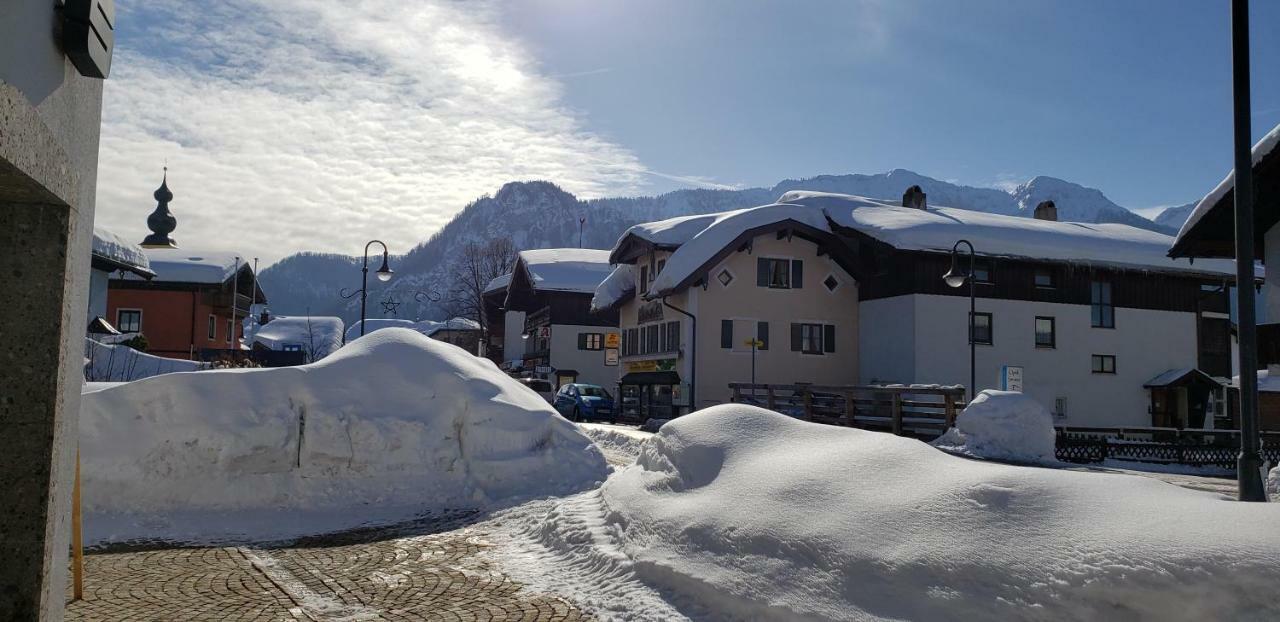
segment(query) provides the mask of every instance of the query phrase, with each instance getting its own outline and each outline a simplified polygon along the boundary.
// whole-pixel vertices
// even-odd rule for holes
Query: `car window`
[[[585,396],[609,398],[611,399],[611,395],[603,387],[589,385],[580,387],[581,392]]]

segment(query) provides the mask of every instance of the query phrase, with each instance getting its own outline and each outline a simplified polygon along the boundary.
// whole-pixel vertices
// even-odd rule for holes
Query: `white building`
[[[1230,326],[1225,285],[1233,279],[1234,265],[1224,261],[1176,261],[1165,256],[1173,238],[1119,224],[1058,223],[1051,205],[1032,219],[945,208],[910,207],[860,197],[791,191],[770,206],[640,225],[626,232],[613,251],[613,261],[626,264],[597,292],[596,307],[620,310],[623,331],[645,323],[638,311],[666,299],[698,318],[696,406],[727,400],[727,382],[746,380],[735,359],[740,319],[768,322],[775,341],[807,325],[833,325],[837,351],[827,358],[794,356],[816,350],[801,332],[798,344],[757,353],[757,381],[778,384],[969,384],[968,287],[948,288],[941,276],[951,268],[951,249],[961,239],[970,241],[976,250],[976,388],[999,388],[1002,367],[1021,368],[1025,391],[1056,412],[1060,426],[1193,425],[1204,420],[1207,397],[1199,387],[1170,388],[1181,404],[1162,402],[1157,413],[1146,385],[1172,369],[1200,368],[1212,376],[1230,375]],[[775,259],[804,261],[803,290],[783,290],[753,266]],[[683,384],[690,382],[692,352],[685,336],[663,349]],[[733,325],[733,341],[717,342],[719,327]],[[642,361],[627,350],[623,362]],[[967,249],[959,267],[968,269]]]

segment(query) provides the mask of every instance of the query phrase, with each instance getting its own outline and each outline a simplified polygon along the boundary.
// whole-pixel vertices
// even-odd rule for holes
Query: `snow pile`
[[[156,281],[210,284],[225,283],[236,271],[237,263],[242,270],[246,265],[242,255],[218,251],[205,251],[176,248],[149,248],[144,250],[148,258],[151,270],[156,272]],[[126,280],[142,280],[142,277],[131,274],[125,274]]]
[[[520,251],[516,269],[525,269],[533,289],[589,293],[593,292],[609,274],[612,269],[609,263],[609,251],[592,249],[564,248]]]
[[[591,304],[591,311],[599,311],[611,308],[635,293],[636,281],[632,264],[618,264],[604,281],[596,288]]]
[[[750,230],[787,221],[792,221],[825,232],[830,232],[826,217],[821,208],[776,204],[710,215],[711,219],[705,222],[705,228],[679,247],[666,261],[665,267],[659,272],[650,288],[650,294],[661,295],[672,291],[722,250]]]
[[[366,335],[385,328],[406,328],[427,336],[431,336],[442,330],[470,331],[480,331],[480,323],[468,318],[457,317],[444,321],[435,321],[429,320],[415,321],[393,318],[382,318],[368,319],[364,321]],[[360,337],[361,321],[357,321],[346,330],[346,341],[350,342]]]
[[[1033,463],[1055,463],[1055,434],[1052,415],[1038,402],[1022,393],[991,390],[983,390],[957,417],[955,425],[932,443],[935,447],[955,453],[983,458]]]
[[[179,359],[166,358],[145,353],[124,345],[115,345],[103,343],[86,338],[85,366],[84,370],[85,380],[89,382],[126,382],[169,373],[204,370],[210,367],[209,363]]]
[[[567,499],[549,512],[537,535],[546,554],[573,566],[559,573],[539,572],[515,559],[510,567],[534,589],[557,584],[572,598],[590,599],[619,585],[652,585],[675,601],[692,601],[683,611],[712,611],[720,617],[760,620],[975,620],[1020,619],[1065,620],[1276,619],[1280,610],[1273,588],[1280,579],[1280,505],[1238,503],[1140,476],[1026,467],[958,458],[916,441],[887,434],[807,423],[751,406],[723,404],[671,421],[643,448],[636,464],[616,472],[599,491]],[[601,611],[601,617],[641,619],[628,611]]]
[[[1280,502],[1280,466],[1272,468],[1269,472],[1266,481],[1266,491],[1268,500]]]
[[[129,242],[102,227],[95,225],[93,230],[91,251],[92,255],[114,263],[129,267],[150,274],[151,270],[148,257],[140,246]]]
[[[578,423],[578,427],[600,448],[611,464],[629,464],[635,460],[644,444],[652,437],[652,433],[641,431],[633,428],[614,425],[587,423]]]
[[[1093,224],[1049,221],[942,207],[931,207],[927,210],[908,208],[886,201],[853,196],[801,191],[793,191],[783,194],[779,202],[822,208],[835,225],[854,230],[884,242],[898,249],[949,252],[957,240],[962,238],[971,241],[979,255],[1018,257],[1066,261],[1096,265],[1131,266],[1144,269],[1235,275],[1234,261],[1202,259],[1193,264],[1188,260],[1177,260],[1166,257],[1174,238],[1163,234],[1116,223]]]
[[[360,522],[407,519],[426,511],[476,508],[516,496],[536,496],[580,490],[603,479],[608,472],[601,452],[570,423],[487,361],[409,330],[384,330],[349,344],[322,361],[299,367],[222,370],[150,378],[84,395],[80,421],[84,506],[97,530],[90,539],[145,536],[201,540],[242,537],[254,520],[266,525],[252,537],[295,535],[350,527]]]
[[[340,318],[325,316],[276,316],[265,325],[258,325],[251,342],[260,344],[272,350],[283,350],[287,347],[300,347],[308,356],[311,361],[317,361],[338,350],[343,345],[344,325]]]

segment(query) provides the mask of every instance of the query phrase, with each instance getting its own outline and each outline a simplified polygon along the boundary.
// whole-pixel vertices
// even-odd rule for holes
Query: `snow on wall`
[[[107,537],[180,537],[209,541],[243,532],[242,517],[274,515],[273,535],[308,533],[304,518],[314,512],[336,512],[347,528],[371,520],[412,518],[426,511],[473,509],[516,496],[535,496],[575,491],[604,479],[608,471],[601,453],[572,424],[557,415],[546,402],[484,360],[412,331],[387,329],[362,338],[320,362],[289,368],[219,370],[150,378],[84,395],[80,424],[86,510],[91,540]],[[219,517],[217,521],[167,521],[165,515],[190,514]]]
[[[125,345],[115,345],[103,343],[86,338],[85,369],[85,381],[90,382],[126,382],[168,373],[204,370],[210,367],[209,363],[187,360],[166,358],[141,352]]]
[[[610,585],[639,580],[699,609],[743,619],[774,620],[970,620],[1021,619],[1069,620],[1270,619],[1280,616],[1280,605],[1271,588],[1280,578],[1280,535],[1273,527],[1280,514],[1276,504],[1244,504],[1140,476],[1006,465],[954,457],[914,440],[880,433],[807,423],[751,406],[725,405],[673,420],[641,448],[637,463],[615,473],[598,492],[560,502],[536,532],[547,549],[609,579]],[[521,576],[535,589],[557,577]]]
[[[612,269],[609,263],[609,251],[592,249],[560,248],[558,249],[543,249],[520,251],[518,265],[523,265],[527,269],[534,288],[540,290],[547,290],[592,293],[608,275]]]
[[[251,340],[274,350],[280,350],[289,345],[299,345],[314,360],[318,360],[338,350],[343,345],[344,323],[340,318],[323,316],[275,316],[268,324],[258,327]]]
[[[1183,224],[1177,236],[1178,241],[1183,238],[1226,193],[1232,190],[1235,184],[1234,168],[1226,176],[1217,186],[1198,202]],[[1280,125],[1277,125],[1252,147],[1252,166],[1256,166],[1280,144]]]

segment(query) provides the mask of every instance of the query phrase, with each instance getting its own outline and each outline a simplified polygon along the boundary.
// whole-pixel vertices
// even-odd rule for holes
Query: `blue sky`
[[[167,161],[180,242],[193,249],[232,250],[271,261],[296,250],[356,253],[370,238],[382,238],[399,253],[428,238],[469,202],[511,180],[548,179],[583,197],[624,196],[695,186],[754,186],[825,173],[875,173],[899,168],[974,186],[1009,186],[1045,174],[1099,188],[1121,205],[1140,210],[1196,200],[1221,180],[1231,163],[1228,1],[960,1],[546,0],[348,0],[333,3],[308,0],[140,0],[119,5],[114,73],[105,85],[97,220],[127,237],[140,239],[162,167]],[[1254,137],[1280,123],[1280,31],[1280,1],[1254,1]]]
[[[732,184],[763,185],[788,177],[847,172],[877,172],[899,167],[972,185],[1019,182],[1043,173],[1099,188],[1120,204],[1135,208],[1195,201],[1220,181],[1231,161],[1230,39],[1228,1],[1022,1],[790,2],[657,0],[625,3],[570,0],[526,0],[506,11],[508,28],[524,37],[550,74],[563,76],[565,102],[581,113],[588,127],[626,146],[651,168]],[[1280,122],[1280,1],[1253,2],[1254,138]]]

